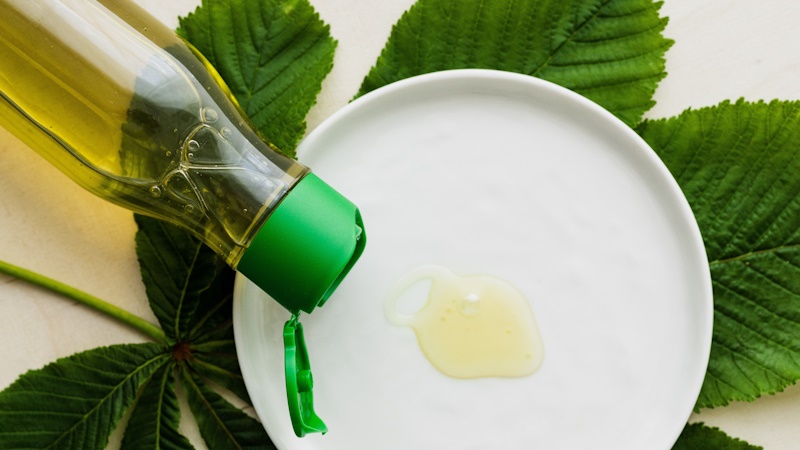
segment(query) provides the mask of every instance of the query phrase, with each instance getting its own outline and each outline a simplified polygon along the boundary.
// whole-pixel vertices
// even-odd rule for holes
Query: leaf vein
[[[60,442],[69,435],[83,422],[109,400],[114,401],[112,394],[123,388],[128,381],[136,374],[140,372],[145,368],[159,360],[164,359],[164,355],[157,355],[139,366],[132,372],[126,375],[126,377],[121,381],[112,387],[111,391],[98,402],[94,407],[84,414],[82,415],[82,419],[74,424],[68,429],[63,432],[59,437],[44,449],[45,450],[53,448]],[[84,427],[84,432],[88,431]]]
[[[657,24],[625,33],[607,37],[600,37],[592,39],[591,38],[583,39],[574,39],[573,42],[580,44],[599,44],[612,43],[627,40],[632,38],[650,34],[653,32],[659,32],[663,30],[664,24],[658,21]],[[649,49],[648,52],[670,46],[670,44],[665,44],[661,43],[658,47]]]
[[[570,43],[585,26],[593,20],[597,18],[601,11],[607,7],[614,0],[605,0],[598,8],[595,12],[582,23],[574,22],[574,28],[568,37],[562,42],[549,54],[547,59],[537,68],[531,73],[529,75],[535,76],[551,63],[554,58],[566,45]]]
[[[590,86],[577,88],[573,89],[577,92],[589,92],[597,90],[610,88],[623,86],[638,83],[642,81],[649,80],[657,81],[663,76],[660,74],[652,76],[648,76],[640,78],[626,79],[618,81],[614,81],[592,85]]]
[[[735,196],[731,195],[720,208],[713,208],[709,205],[708,209],[715,211],[710,221],[708,234],[714,235],[718,222],[718,218],[721,213],[726,210]],[[711,176],[712,183],[705,189],[710,192],[717,190],[722,183],[723,178],[718,175],[724,164],[715,164]],[[747,119],[747,123],[742,127],[736,127],[741,131],[735,142],[729,149],[739,148],[744,141],[745,134],[744,130],[750,129],[754,119],[755,114],[750,114]],[[735,108],[736,122],[738,124],[740,120],[741,112],[739,108]],[[748,144],[751,144],[755,137],[755,133],[749,134]],[[724,156],[727,158],[733,158],[733,152],[729,152]]]
[[[714,308],[716,312],[731,319],[746,329],[781,348],[785,349],[792,354],[797,353],[797,350],[792,348],[770,336],[764,334],[764,332],[737,318],[733,314],[722,309],[721,304]],[[796,324],[800,324],[800,322],[781,316],[775,312],[766,307],[762,304],[739,292],[727,285],[717,280],[714,284],[719,286],[739,298],[751,304],[773,316],[786,321]]]
[[[762,173],[765,169],[762,163],[765,159],[766,155],[771,154],[770,150],[777,139],[777,136],[788,126],[787,122],[795,123],[796,121],[789,118],[785,117],[775,133],[768,133],[768,139],[767,144],[764,149],[759,155],[756,163],[749,165],[748,174],[755,170],[755,166],[759,166],[758,171]],[[732,244],[745,228],[743,225],[735,233],[731,233],[729,239],[722,248],[721,253],[725,254]],[[770,177],[771,180],[764,192],[771,191],[780,178],[779,176]],[[767,195],[761,195],[757,201],[756,205],[747,209],[751,212],[756,210],[764,201]],[[786,165],[787,167],[796,160],[799,152],[792,152],[791,160]],[[795,112],[799,105],[791,103],[792,110],[786,116],[794,116]],[[755,181],[754,179],[749,187],[751,188]],[[752,222],[752,213],[748,222]]]
[[[184,338],[181,334],[181,322],[183,306],[186,299],[186,296],[193,272],[194,271],[202,249],[203,244],[199,242],[196,245],[191,265],[190,265],[184,281],[184,284],[179,294],[174,323],[176,340]]]
[[[731,361],[735,364],[741,375],[749,381],[756,390],[760,391],[760,384],[749,374],[747,370],[744,370],[736,360],[738,358],[745,360],[762,369],[766,373],[770,373],[779,379],[784,382],[793,382],[794,379],[781,374],[774,369],[746,354],[736,350],[724,342],[717,340],[716,344],[726,349],[732,353]],[[732,320],[736,320],[725,314],[722,314]]]
[[[711,136],[719,126],[721,120],[718,114],[714,118],[712,126],[709,132],[701,131],[702,139],[695,149],[688,162],[680,173],[675,176],[676,179],[683,180],[686,172],[696,161],[704,151],[704,149],[711,141]],[[700,115],[699,119],[701,130],[704,130],[704,116]]]
[[[229,429],[205,396],[203,394],[199,386],[195,382],[192,377],[188,372],[188,369],[184,369],[185,373],[184,378],[191,387],[193,389],[207,411],[218,425],[228,439],[231,444],[235,446],[236,449],[243,450]]]

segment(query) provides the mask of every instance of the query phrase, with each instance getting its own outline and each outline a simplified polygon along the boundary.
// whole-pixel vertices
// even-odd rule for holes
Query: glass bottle
[[[173,32],[136,5],[126,0],[0,0],[0,123],[84,188],[99,196],[131,210],[171,222],[190,231],[289,310],[309,312],[326,300],[364,249],[365,239],[358,209],[303,166],[284,155],[254,131],[235,99],[206,59]]]

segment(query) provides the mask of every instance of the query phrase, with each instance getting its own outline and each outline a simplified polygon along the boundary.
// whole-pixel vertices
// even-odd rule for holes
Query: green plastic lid
[[[287,398],[294,432],[298,437],[302,437],[309,433],[320,432],[324,434],[329,429],[317,415],[313,406],[313,379],[309,360],[305,344],[303,329],[296,315],[292,315],[292,318],[284,325],[285,369]]]
[[[356,206],[313,174],[308,174],[291,189],[261,227],[240,260],[237,269],[293,314],[284,328],[285,367],[287,399],[294,433],[299,437],[316,432],[326,433],[327,428],[313,409],[313,380],[302,327],[298,320],[299,311],[310,313],[315,307],[323,305],[362,253],[367,240],[360,215]]]
[[[308,174],[293,187],[267,219],[244,253],[237,267],[239,271],[292,313],[304,312],[308,313],[325,302],[351,268],[362,252],[366,241],[362,220],[356,206],[313,174]]]

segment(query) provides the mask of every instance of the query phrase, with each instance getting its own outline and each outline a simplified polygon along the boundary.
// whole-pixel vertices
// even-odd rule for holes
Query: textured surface
[[[180,421],[180,413],[178,401],[175,391],[175,383],[173,374],[174,364],[167,364],[160,369],[151,377],[143,388],[135,410],[131,415],[122,445],[123,448],[136,449],[182,450],[193,448],[187,439],[176,431]]]
[[[740,101],[686,112],[673,119],[644,122],[639,131],[667,165],[680,184],[692,207],[703,235],[711,268],[715,305],[714,337],[708,373],[698,403],[700,408],[725,405],[734,400],[751,400],[763,394],[780,391],[800,378],[800,210],[800,138],[800,105],[794,102],[751,103]]]
[[[376,65],[365,79],[359,94],[365,93],[396,80],[439,70],[466,68],[488,68],[522,73],[539,77],[576,91],[608,109],[629,125],[635,125],[653,104],[651,97],[659,80],[663,77],[664,53],[672,43],[660,35],[667,21],[658,15],[659,5],[649,0],[626,0],[558,1],[538,0],[490,2],[461,2],[457,0],[423,0],[415,4],[394,27],[391,36]]]
[[[82,448],[86,449],[101,448],[108,442],[108,436],[126,411],[133,404],[138,389],[166,359],[164,346],[155,344],[133,344],[98,348],[62,359],[20,379],[7,389],[0,400],[0,440],[3,448],[12,449],[31,448],[68,450]],[[42,398],[51,400],[43,403]]]

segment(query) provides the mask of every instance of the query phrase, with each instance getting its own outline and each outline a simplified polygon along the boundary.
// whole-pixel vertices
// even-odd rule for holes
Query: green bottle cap
[[[315,432],[326,433],[327,427],[313,410],[313,380],[301,325],[297,318],[300,310],[309,313],[316,307],[323,305],[362,253],[366,242],[362,221],[357,207],[313,174],[308,174],[291,189],[261,227],[240,260],[237,269],[293,314],[284,328],[285,367],[287,398],[294,432],[299,437]]]
[[[322,306],[348,272],[363,251],[366,239],[360,214],[356,206],[313,174],[308,174],[291,189],[267,219],[244,253],[237,267],[239,271],[292,313],[304,312],[309,313],[317,306]]]
[[[328,431],[327,427],[314,411],[313,402],[313,379],[303,333],[303,327],[298,321],[297,315],[292,315],[291,319],[284,325],[285,369],[287,398],[294,432],[298,437],[302,437],[309,433],[320,432],[324,434]]]

